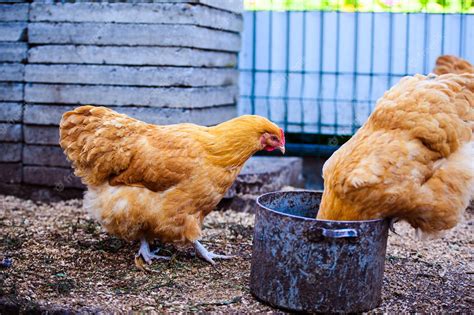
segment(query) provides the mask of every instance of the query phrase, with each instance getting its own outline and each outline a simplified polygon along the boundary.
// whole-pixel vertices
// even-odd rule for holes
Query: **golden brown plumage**
[[[324,165],[323,174],[325,187],[318,218],[334,220],[362,220],[378,218],[397,218],[406,220],[414,227],[429,233],[451,228],[456,225],[462,212],[467,206],[473,195],[474,185],[473,139],[474,121],[474,74],[446,74],[438,76],[427,76],[419,75],[404,78],[381,98],[368,120],[349,141],[340,148]]]
[[[436,61],[436,66],[432,72],[438,75],[451,73],[453,74],[474,73],[474,67],[467,61],[458,57],[449,55],[444,55],[439,57]]]
[[[68,158],[72,163],[76,173],[88,187],[84,202],[85,207],[98,219],[108,232],[128,240],[143,239],[149,241],[159,238],[162,242],[191,243],[200,238],[202,220],[217,204],[234,181],[246,160],[259,150],[284,149],[284,135],[278,127],[263,117],[255,116],[242,116],[213,127],[204,127],[191,124],[182,124],[159,126],[145,123],[103,107],[83,106],[64,114],[60,124],[60,143]]]

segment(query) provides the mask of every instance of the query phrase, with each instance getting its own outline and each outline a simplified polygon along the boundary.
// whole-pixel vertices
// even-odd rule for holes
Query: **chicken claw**
[[[149,245],[147,241],[145,239],[141,239],[141,243],[140,248],[136,256],[136,258],[140,257],[140,255],[147,264],[151,264],[153,259],[155,259],[170,260],[171,258],[167,256],[160,256],[155,254],[159,251],[159,249],[152,251],[150,251]]]
[[[212,265],[215,265],[215,261],[212,259],[230,259],[235,257],[231,255],[222,255],[216,254],[207,250],[199,241],[195,241],[194,240],[193,245],[199,257],[208,262]]]

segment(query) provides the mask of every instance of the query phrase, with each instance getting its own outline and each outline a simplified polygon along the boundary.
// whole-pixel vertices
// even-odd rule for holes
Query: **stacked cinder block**
[[[22,158],[23,166],[23,187],[49,187],[47,199],[58,193],[64,194],[67,189],[83,189],[79,180],[73,176],[70,167],[58,145],[58,126],[62,113],[82,104],[105,106],[145,121],[158,124],[189,122],[206,125],[213,125],[235,116],[238,87],[237,54],[240,48],[240,34],[242,23],[239,1],[192,0],[188,1],[154,1],[150,3],[117,3],[76,1],[72,3],[59,3],[47,1],[34,1],[29,6],[28,39],[29,46],[27,63],[24,70],[24,105],[22,118],[24,141]],[[11,90],[18,85],[8,85]]]
[[[0,178],[2,183],[9,184],[16,184],[21,183],[22,175],[21,161],[22,155],[22,108],[24,85],[24,70],[27,52],[26,34],[28,15],[28,4],[16,1],[11,3],[0,2]]]

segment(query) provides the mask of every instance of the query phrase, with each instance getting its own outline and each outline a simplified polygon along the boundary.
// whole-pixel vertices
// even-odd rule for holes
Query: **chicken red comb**
[[[285,145],[285,137],[284,132],[282,128],[280,128],[281,137],[282,141],[282,145]]]

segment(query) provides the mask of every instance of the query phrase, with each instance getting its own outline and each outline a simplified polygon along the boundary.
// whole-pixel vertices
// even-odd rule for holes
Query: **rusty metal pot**
[[[323,192],[308,191],[268,192],[257,199],[250,286],[252,294],[262,301],[274,306],[294,311],[317,312],[364,312],[380,305],[386,248],[389,225],[388,220],[350,221],[328,221],[315,219]]]

